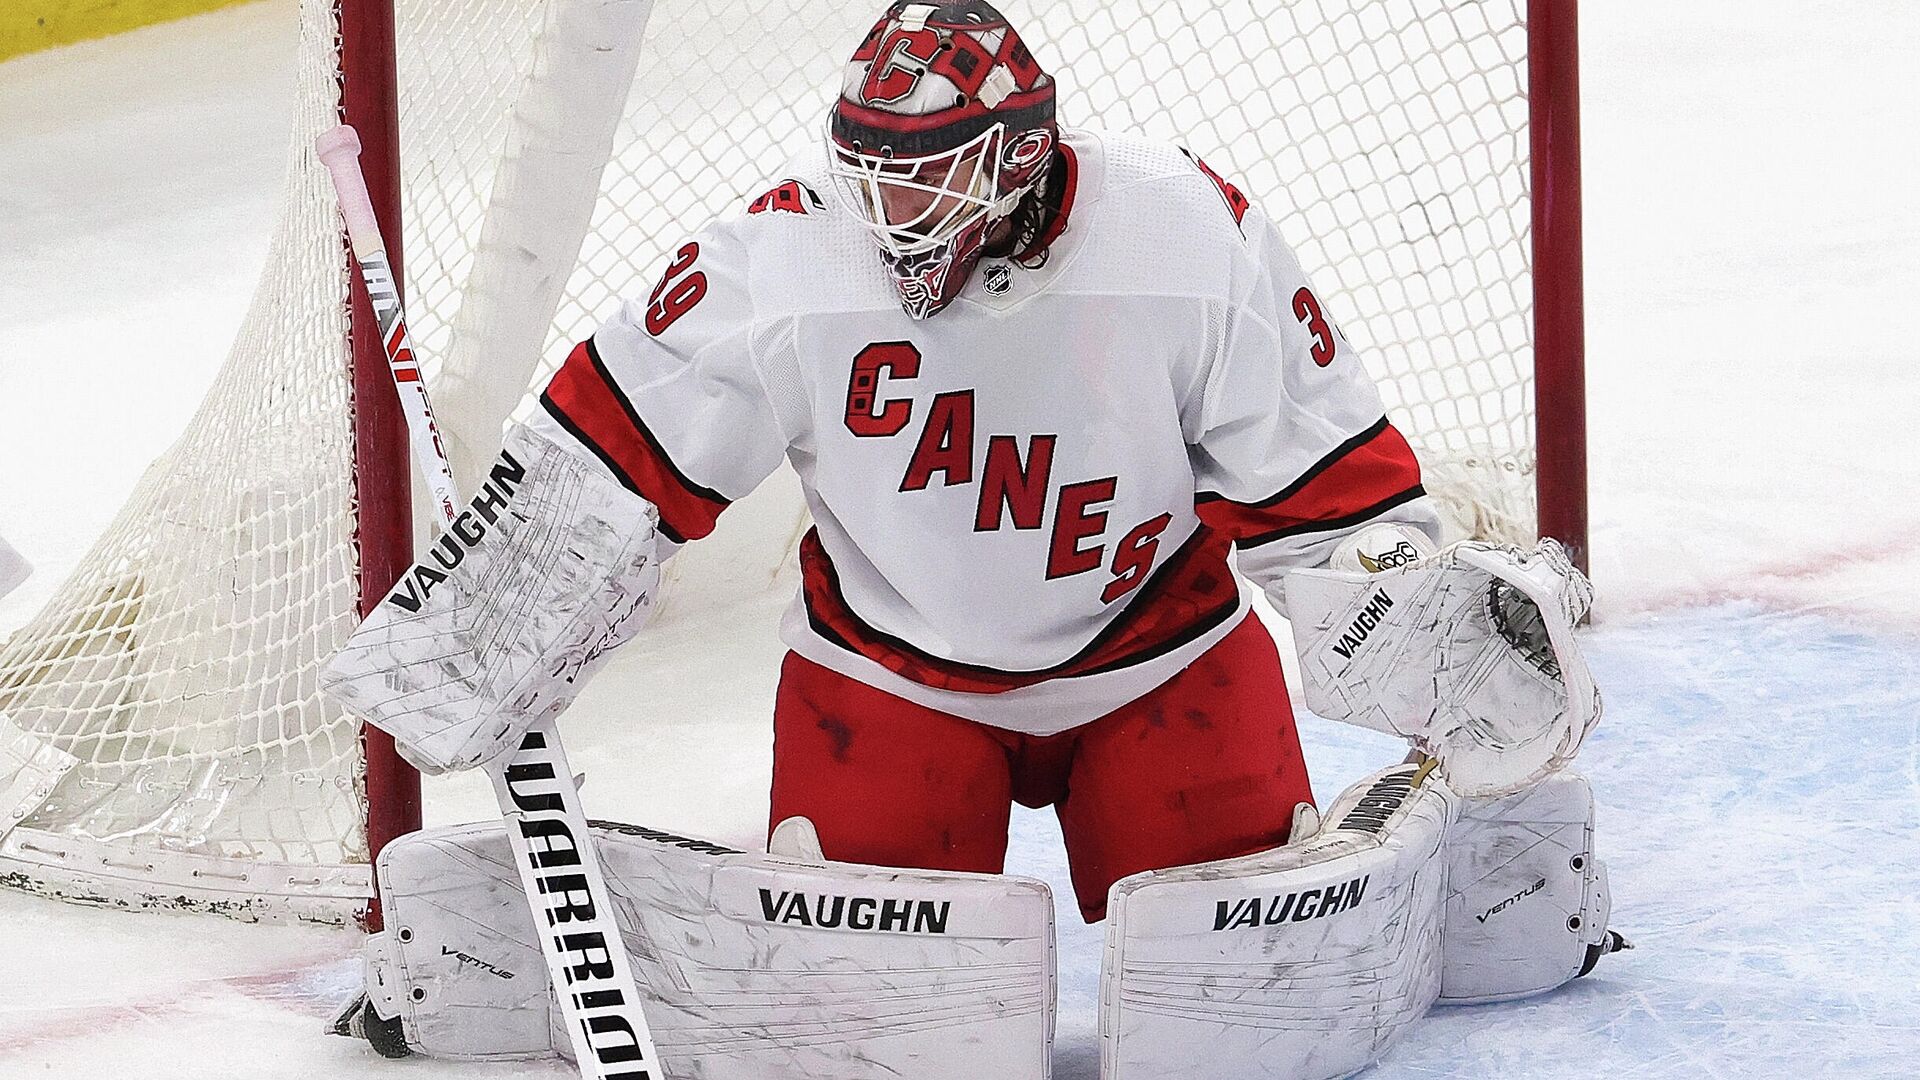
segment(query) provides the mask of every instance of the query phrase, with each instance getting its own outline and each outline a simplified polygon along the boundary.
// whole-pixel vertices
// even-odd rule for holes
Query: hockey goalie
[[[1554,989],[1615,947],[1587,784],[1564,767],[1598,716],[1599,699],[1571,635],[1589,600],[1586,582],[1550,542],[1530,552],[1470,543],[1445,547],[1412,450],[1274,223],[1221,173],[1180,148],[1056,123],[1054,82],[1012,25],[982,0],[892,4],[853,53],[821,147],[742,209],[680,245],[660,280],[570,353],[471,506],[330,664],[328,692],[396,737],[406,758],[430,774],[482,765],[567,704],[611,649],[644,629],[662,564],[786,460],[798,471],[814,524],[800,546],[803,583],[784,620],[767,852],[739,852],[642,828],[606,825],[596,837],[667,1074],[681,1078],[1039,1078],[1048,1076],[1053,1010],[1053,908],[1044,884],[1003,875],[1011,803],[1056,809],[1083,918],[1109,921],[1101,1000],[1105,1077],[1334,1078],[1363,1068],[1435,1001],[1492,1001]],[[388,1052],[479,1059],[549,1055],[567,1046],[498,823],[416,833],[388,847],[377,870],[389,928],[368,946],[368,1002],[351,1022]],[[1234,567],[1292,618],[1315,712],[1405,736],[1415,752],[1316,807],[1275,645],[1242,592]]]

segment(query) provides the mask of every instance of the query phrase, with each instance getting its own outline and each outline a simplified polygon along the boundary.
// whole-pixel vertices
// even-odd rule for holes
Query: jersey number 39
[[[1331,363],[1335,356],[1335,335],[1324,317],[1318,300],[1308,288],[1302,287],[1294,295],[1292,303],[1294,313],[1301,323],[1306,326],[1313,339],[1311,355],[1317,366],[1325,367]]]
[[[699,254],[699,244],[690,242],[681,247],[663,277],[650,296],[644,322],[649,333],[656,337],[665,332],[674,322],[700,302],[707,292],[707,280],[703,272],[690,271]]]

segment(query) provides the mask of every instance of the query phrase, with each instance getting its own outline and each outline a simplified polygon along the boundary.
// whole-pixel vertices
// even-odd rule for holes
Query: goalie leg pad
[[[1445,888],[1444,838],[1456,812],[1457,797],[1411,763],[1383,770],[1353,785],[1329,806],[1320,829],[1272,851],[1242,858],[1136,875],[1114,885],[1101,987],[1104,1080],[1149,1080],[1177,1076],[1327,1080],[1363,1069],[1436,1000],[1441,980],[1441,914]]]
[[[1449,895],[1446,908],[1442,1002],[1458,1004],[1508,1000],[1549,991],[1586,972],[1599,956],[1622,946],[1621,938],[1607,930],[1610,910],[1606,870],[1593,849],[1594,802],[1586,779],[1574,772],[1560,772],[1515,795],[1463,801],[1458,823],[1448,837]]]
[[[1045,1080],[1053,1028],[1053,906],[1046,884],[1016,877],[888,869],[737,852],[707,843],[631,826],[601,825],[594,832],[658,1052],[676,1080],[764,1080],[768,1077],[850,1080],[892,1075],[939,1080]],[[401,1022],[407,1044],[417,1053],[467,1061],[551,1056],[568,1048],[502,825],[487,823],[413,833],[384,848],[377,869],[388,929],[370,939],[366,952],[369,996],[376,1014]]]

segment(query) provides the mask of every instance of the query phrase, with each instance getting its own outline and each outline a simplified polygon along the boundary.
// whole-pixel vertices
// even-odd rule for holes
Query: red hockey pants
[[[1012,800],[1030,807],[1054,806],[1062,828],[1080,909],[1089,923],[1104,918],[1109,885],[1135,872],[1227,858],[1268,849],[1285,841],[1295,804],[1312,798],[1274,642],[1252,615],[1181,673],[1141,698],[1085,725],[1045,738],[1005,731],[908,702],[789,653],[783,665],[776,704],[771,823],[800,814],[812,819],[829,859],[888,866],[998,873],[1004,865]]]

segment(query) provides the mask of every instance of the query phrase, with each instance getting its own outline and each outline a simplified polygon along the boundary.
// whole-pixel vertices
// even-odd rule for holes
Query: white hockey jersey
[[[1439,531],[1408,443],[1388,422],[1370,379],[1271,223],[1229,183],[1182,150],[1133,138],[1067,131],[1066,224],[1037,268],[986,258],[955,305],[925,322],[907,318],[869,237],[817,168],[806,168],[681,247],[652,295],[632,301],[571,356],[546,389],[536,427],[602,462],[626,486],[659,506],[662,535],[678,544],[703,537],[730,502],[753,490],[786,457],[798,471],[815,524],[801,550],[803,586],[782,627],[789,647],[815,662],[909,700],[1012,730],[1047,735],[1091,720],[1156,687],[1224,636],[1248,610],[1228,562],[1264,586],[1289,569],[1323,563],[1339,540],[1364,524],[1388,519]]]

